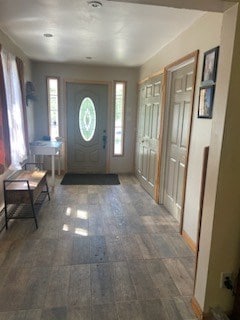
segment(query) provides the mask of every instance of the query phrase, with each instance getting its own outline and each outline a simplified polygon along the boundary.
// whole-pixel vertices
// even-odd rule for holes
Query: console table
[[[34,205],[36,204],[38,199],[41,194],[45,194],[48,198],[50,200],[49,190],[46,178],[47,171],[32,170],[20,170],[11,178],[3,181],[4,191],[5,213],[5,217],[6,229],[8,229],[8,221],[11,219],[21,219],[32,218],[35,220],[36,228],[38,228],[37,218]],[[30,205],[31,211],[31,215],[15,215],[10,213],[11,210],[8,211],[9,205]]]
[[[30,151],[34,158],[33,161],[35,161],[35,155],[50,155],[52,159],[51,160],[51,168],[52,180],[52,184],[54,187],[55,183],[55,156],[59,155],[61,150],[62,144],[62,142],[60,141],[43,141],[39,140],[41,141],[34,141],[30,143]],[[59,161],[59,170],[57,171],[60,171],[60,158]]]

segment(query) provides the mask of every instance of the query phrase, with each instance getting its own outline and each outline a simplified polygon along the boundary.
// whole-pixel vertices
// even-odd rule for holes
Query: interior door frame
[[[193,88],[191,100],[191,115],[189,135],[189,140],[186,161],[186,167],[184,180],[183,195],[183,202],[182,211],[179,230],[181,235],[183,230],[184,211],[185,205],[186,187],[188,167],[190,143],[191,143],[191,135],[193,119],[194,100],[195,94],[196,85],[197,69],[198,62],[199,50],[193,52],[166,66],[164,69],[163,81],[162,96],[162,111],[160,128],[159,151],[158,162],[159,180],[155,187],[155,200],[159,203],[163,203],[163,195],[165,183],[166,165],[167,143],[169,124],[170,101],[171,87],[171,83],[172,73],[177,70],[191,63],[194,63],[193,70]]]
[[[85,80],[82,80],[66,78],[64,80],[64,102],[65,102],[64,106],[64,110],[63,114],[65,115],[65,118],[63,126],[64,126],[65,148],[66,152],[65,153],[65,157],[64,166],[67,171],[67,159],[68,155],[67,152],[68,148],[67,143],[68,139],[67,132],[67,84],[69,83],[78,84],[89,85],[94,84],[101,85],[107,85],[108,87],[108,96],[107,117],[107,132],[108,142],[106,148],[106,173],[110,173],[110,155],[112,147],[111,143],[113,134],[111,128],[112,127],[111,122],[113,110],[113,104],[112,93],[113,89],[112,82],[110,81]]]

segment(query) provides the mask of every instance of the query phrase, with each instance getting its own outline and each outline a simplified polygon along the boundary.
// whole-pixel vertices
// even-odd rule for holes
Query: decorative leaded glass
[[[96,112],[94,104],[91,98],[87,97],[85,98],[84,98],[80,106],[79,113],[79,124],[80,132],[82,136],[85,141],[91,141],[94,135],[96,127]]]

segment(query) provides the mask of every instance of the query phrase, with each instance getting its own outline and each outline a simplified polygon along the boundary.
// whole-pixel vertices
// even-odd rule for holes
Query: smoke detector
[[[47,38],[49,38],[53,37],[53,34],[49,33],[44,33],[43,36]]]
[[[103,6],[102,2],[98,1],[96,1],[92,0],[94,1],[88,1],[88,5],[93,8],[101,8]]]

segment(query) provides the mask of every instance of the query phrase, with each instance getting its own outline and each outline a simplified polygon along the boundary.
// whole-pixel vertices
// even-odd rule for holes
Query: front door
[[[166,161],[166,170],[164,192],[164,205],[176,219],[180,222],[181,218],[183,202],[183,197],[185,185],[186,169],[189,142],[192,108],[192,101],[194,81],[193,76],[194,64],[192,63],[173,72],[172,73],[171,87],[170,106],[168,130],[167,152]]]
[[[162,92],[162,75],[158,75],[141,84],[139,94],[138,117],[138,121],[136,145],[136,174],[143,188],[153,197],[154,197],[155,184],[157,168],[157,158],[159,142],[160,115]]]
[[[74,173],[106,173],[106,160],[107,138],[107,124],[108,102],[108,84],[86,84],[72,83],[68,82],[66,86],[67,104],[67,171]]]

